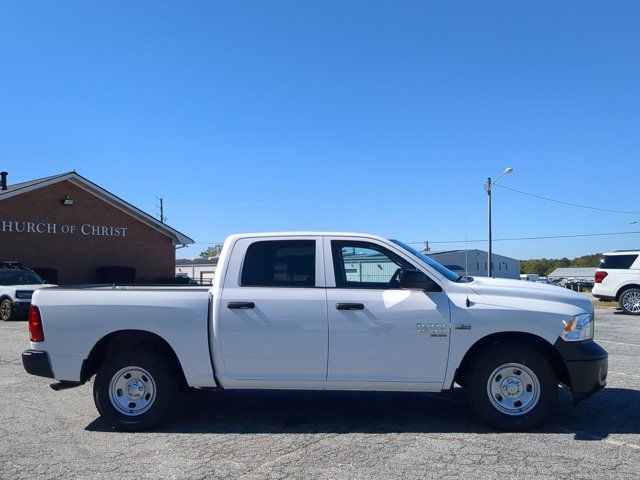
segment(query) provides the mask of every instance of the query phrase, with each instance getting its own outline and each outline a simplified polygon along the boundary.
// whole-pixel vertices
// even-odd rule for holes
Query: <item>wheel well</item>
[[[165,359],[169,359],[176,369],[181,382],[181,386],[186,389],[188,385],[178,358],[173,349],[165,340],[156,334],[147,331],[139,330],[122,330],[108,334],[97,342],[92,349],[88,357],[83,362],[81,370],[81,382],[84,383],[90,379],[97,372],[104,361],[111,352],[122,349],[137,348],[147,348],[158,353]]]
[[[465,375],[475,358],[485,350],[499,344],[514,343],[530,346],[543,353],[553,366],[559,381],[562,385],[570,386],[570,378],[564,362],[562,358],[552,344],[537,335],[520,332],[502,332],[486,336],[476,342],[466,353],[455,374],[454,381],[464,387]]]
[[[616,301],[620,301],[619,300],[621,296],[625,291],[629,289],[634,288],[640,289],[640,285],[634,284],[628,284],[630,285],[626,285],[620,288],[615,297]]]

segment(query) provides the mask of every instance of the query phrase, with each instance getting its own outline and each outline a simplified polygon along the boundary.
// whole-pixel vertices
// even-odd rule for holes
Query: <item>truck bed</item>
[[[43,288],[34,294],[33,303],[40,308],[45,338],[44,342],[33,344],[32,348],[48,351],[52,362],[52,370],[56,379],[67,381],[80,381],[82,365],[98,342],[106,337],[123,331],[140,330],[155,334],[167,342],[177,356],[189,385],[195,387],[214,387],[215,383],[209,347],[209,318],[210,288],[185,286],[80,285]]]

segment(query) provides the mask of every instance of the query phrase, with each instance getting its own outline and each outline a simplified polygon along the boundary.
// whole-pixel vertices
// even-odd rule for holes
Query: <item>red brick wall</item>
[[[126,266],[136,268],[138,281],[154,281],[158,278],[175,276],[175,251],[170,238],[68,181],[64,181],[26,193],[0,200],[0,260],[17,260],[30,267],[44,267],[58,269],[59,284],[96,282],[96,268],[103,266]],[[15,224],[11,225],[12,232],[6,231],[9,227],[2,222],[26,222],[56,224],[56,233],[15,232]],[[83,225],[126,228],[125,236],[84,235],[81,230]],[[74,206],[63,206],[60,201],[67,196],[74,200]],[[62,233],[63,226],[75,226],[75,232]],[[85,226],[85,232],[106,233],[102,228],[98,230]],[[48,230],[48,226],[39,225],[40,230]]]

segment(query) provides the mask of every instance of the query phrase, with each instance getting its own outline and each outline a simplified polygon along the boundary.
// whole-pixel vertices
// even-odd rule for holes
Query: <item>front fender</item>
[[[450,349],[447,372],[443,383],[444,388],[450,388],[466,354],[481,340],[499,334],[529,335],[543,342],[546,347],[552,350],[564,327],[564,322],[585,310],[575,305],[537,299],[533,300],[525,298],[493,298],[470,293],[463,292],[450,295],[451,307],[451,322]],[[466,302],[469,298],[468,308]]]

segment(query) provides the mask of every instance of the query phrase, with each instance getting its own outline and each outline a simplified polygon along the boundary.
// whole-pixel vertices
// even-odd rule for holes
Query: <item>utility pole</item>
[[[157,198],[159,201],[159,205],[156,206],[159,208],[159,220],[163,223],[165,223],[166,219],[166,218],[164,215],[163,202],[163,198],[161,197],[157,197]]]
[[[491,193],[491,188],[492,186],[491,177],[488,177],[485,187],[487,194],[488,221],[488,248],[487,271],[487,276],[490,277],[492,276],[492,218]]]
[[[490,277],[492,276],[492,218],[491,192],[492,186],[497,183],[500,178],[505,175],[513,172],[513,168],[509,167],[492,182],[491,176],[487,178],[487,182],[483,186],[487,194],[488,223],[488,246],[487,269],[487,276]]]

